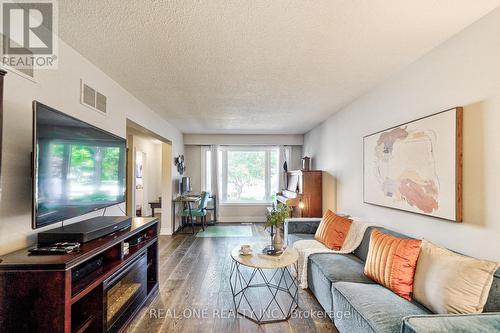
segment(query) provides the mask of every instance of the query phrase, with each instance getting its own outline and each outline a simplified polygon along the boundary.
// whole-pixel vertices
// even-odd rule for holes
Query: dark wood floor
[[[260,224],[252,224],[253,237],[198,238],[192,235],[160,236],[160,288],[158,296],[150,302],[147,308],[143,309],[127,330],[135,333],[158,332],[294,332],[304,333],[315,332],[337,332],[330,319],[326,318],[322,308],[310,292],[303,290],[299,290],[299,310],[305,312],[305,316],[292,318],[283,322],[258,325],[245,318],[235,317],[231,291],[229,283],[229,276],[231,264],[230,252],[232,248],[241,244],[264,240],[269,237]],[[307,315],[311,314],[314,318]]]

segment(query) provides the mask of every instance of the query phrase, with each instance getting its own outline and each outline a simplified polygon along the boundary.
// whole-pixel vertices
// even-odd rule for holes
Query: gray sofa
[[[440,315],[434,314],[416,301],[409,302],[364,275],[364,263],[367,257],[372,227],[367,229],[360,245],[352,254],[342,254],[320,253],[309,256],[308,263],[308,286],[341,333],[366,333],[375,332],[379,333],[454,332],[500,332],[500,269],[496,272],[491,290],[483,313],[470,315]],[[286,244],[292,245],[295,241],[303,239],[312,239],[321,219],[299,218],[286,220],[284,231]],[[399,237],[405,238],[409,237],[384,228],[376,227],[381,231]]]

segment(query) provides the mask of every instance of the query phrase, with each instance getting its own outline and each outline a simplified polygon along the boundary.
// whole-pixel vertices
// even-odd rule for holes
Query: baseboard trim
[[[171,236],[172,234],[173,233],[169,230],[165,229],[160,229],[160,235],[166,235]]]

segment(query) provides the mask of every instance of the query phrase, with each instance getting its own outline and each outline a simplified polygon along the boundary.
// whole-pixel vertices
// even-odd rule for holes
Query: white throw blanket
[[[299,252],[298,263],[298,270],[297,275],[300,287],[304,289],[308,288],[307,275],[307,271],[308,257],[313,254],[320,253],[326,253],[347,254],[353,252],[360,244],[363,238],[365,232],[368,227],[374,225],[354,219],[352,223],[341,250],[331,250],[315,239],[307,240],[299,240],[291,245]]]

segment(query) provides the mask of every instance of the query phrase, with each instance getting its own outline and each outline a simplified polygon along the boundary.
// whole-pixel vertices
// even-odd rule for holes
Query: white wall
[[[471,26],[371,92],[340,111],[305,136],[304,153],[313,157],[313,167],[326,170],[336,179],[336,204],[339,211],[362,217],[390,228],[420,238],[424,237],[437,243],[463,253],[493,260],[500,260],[500,216],[498,191],[500,183],[500,46],[498,35],[500,28],[500,8]],[[449,108],[464,105],[463,197],[464,205],[464,221],[460,224],[362,203],[362,136]]]
[[[298,146],[291,146],[290,166],[289,164],[288,166],[288,170],[300,170],[302,167],[302,157],[304,157],[303,153],[303,149],[302,145]]]
[[[201,192],[201,146],[197,145],[185,145],[184,152],[186,169],[184,175],[190,177],[192,190],[194,192]]]
[[[126,137],[126,118],[130,119],[144,127],[172,141],[174,155],[183,152],[183,138],[181,132],[130,94],[104,73],[63,42],[59,40],[59,70],[40,70],[36,72],[36,83],[9,72],[5,78],[4,105],[4,140],[2,166],[2,195],[0,201],[0,255],[33,244],[36,240],[36,234],[39,230],[31,230],[31,199],[30,154],[32,147],[32,101],[37,100],[122,137]],[[80,78],[107,95],[108,114],[105,116],[79,104]],[[113,206],[107,210],[107,215],[121,215],[122,211]],[[68,221],[69,223],[103,213],[97,212]],[[50,227],[60,226],[55,224]]]
[[[161,147],[161,143],[157,140],[144,138],[139,136],[134,136],[133,140],[133,144],[136,153],[140,152],[144,153],[146,158],[143,164],[143,201],[144,202],[142,216],[150,216],[152,212],[148,203],[154,201],[158,201],[158,199],[161,195],[162,191],[161,186],[161,170],[162,162],[161,158],[162,154]],[[135,202],[138,203],[137,197]]]

